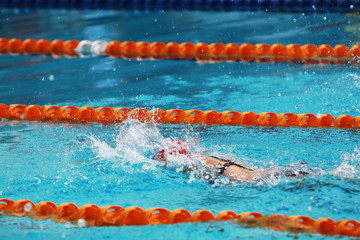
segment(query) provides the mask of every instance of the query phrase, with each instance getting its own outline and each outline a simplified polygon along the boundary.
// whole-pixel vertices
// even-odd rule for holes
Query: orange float
[[[47,55],[51,53],[51,43],[46,39],[41,39],[37,41],[36,44],[37,53],[41,55]]]
[[[144,121],[148,119],[147,117],[148,115],[148,110],[144,108],[136,108],[132,110],[131,110],[129,114],[130,118],[133,119],[140,121]]]
[[[51,215],[52,220],[61,223],[77,220],[78,213],[79,209],[78,208],[75,204],[71,203],[62,203],[55,209]]]
[[[11,104],[9,107],[8,111],[9,117],[9,119],[20,119],[23,115],[27,106],[20,104]]]
[[[355,122],[355,119],[350,116],[351,115],[346,114],[342,114],[337,117],[335,121],[335,126],[339,128],[352,128]]]
[[[350,55],[350,50],[344,45],[336,45],[333,50],[333,57],[339,58],[343,58],[351,56]]]
[[[8,48],[7,48],[9,40],[5,38],[0,38],[0,53],[3,54],[8,52]]]
[[[172,211],[169,216],[167,223],[170,224],[175,224],[179,223],[188,222],[190,221],[192,216],[189,211],[188,211],[184,209],[177,209],[173,211]]]
[[[253,60],[255,52],[255,46],[252,46],[254,45],[248,43],[244,43],[239,46],[239,55],[241,60],[244,61],[249,62]]]
[[[296,223],[302,225],[306,227],[312,227],[314,225],[315,221],[315,220],[309,217],[305,216],[292,216],[288,217],[288,219],[290,222]]]
[[[258,115],[258,121],[260,125],[265,126],[272,126],[276,125],[277,121],[277,114],[270,112],[263,112]]]
[[[114,111],[112,108],[108,107],[100,107],[95,109],[95,120],[97,121],[109,123],[114,121],[115,120]]]
[[[144,223],[144,217],[145,213],[143,209],[139,207],[127,207],[123,212],[117,223],[119,226],[126,225],[143,225]]]
[[[333,116],[329,114],[321,114],[319,120],[319,124],[317,125],[321,128],[326,127],[330,127],[334,126],[335,122],[335,120]]]
[[[277,124],[280,126],[291,126],[296,125],[297,121],[297,115],[296,115],[293,113],[287,112],[289,113],[285,113],[277,114]]]
[[[183,123],[185,118],[185,111],[181,109],[169,109],[171,110],[167,110],[166,113],[168,121],[168,123],[172,123],[177,124]]]
[[[330,45],[326,44],[323,44],[319,46],[317,50],[317,56],[321,58],[327,58],[332,56],[333,54],[333,49]]]
[[[110,57],[112,57],[117,58],[122,56],[121,45],[122,44],[118,41],[112,41],[110,42],[109,42],[105,49],[105,53]]]
[[[304,113],[302,114],[298,114],[298,125],[301,127],[313,127],[317,125],[318,123],[318,119],[314,114]]]
[[[9,207],[6,213],[12,216],[22,217],[26,215],[31,214],[35,206],[35,205],[32,201],[28,200],[18,200]]]
[[[166,55],[168,59],[177,59],[179,55],[178,53],[179,51],[179,44],[175,42],[170,42],[165,45],[165,49]]]
[[[344,235],[354,237],[359,237],[360,231],[360,223],[354,220],[341,220],[337,222],[336,223],[336,228],[334,234],[337,235]]]
[[[336,226],[335,221],[329,218],[318,218],[320,219],[316,220],[312,227],[315,231],[315,232],[319,233],[323,235],[334,235],[335,233]]]
[[[186,111],[185,112],[185,118],[184,123],[193,124],[200,124],[202,121],[203,112],[199,110],[188,110]]]
[[[16,202],[14,201],[9,199],[1,198],[0,199],[0,211],[5,211],[9,210],[11,206]]]
[[[214,125],[219,123],[221,116],[221,114],[214,110],[209,110],[205,112],[204,113],[202,116],[202,123],[206,125]]]
[[[245,111],[247,112],[243,112],[240,117],[240,124],[243,125],[256,125],[258,117],[258,115],[253,112],[249,111]]]
[[[22,48],[24,54],[27,54],[32,55],[37,53],[36,42],[37,44],[36,40],[32,39],[27,39],[23,41]]]
[[[226,211],[222,211],[216,216],[215,220],[220,221],[225,220],[225,221],[237,219],[238,217],[238,216],[235,212],[231,211],[224,210]]]
[[[102,225],[108,226],[112,226],[119,225],[118,222],[119,221],[121,216],[125,209],[119,206],[107,206],[105,207],[101,207],[99,216],[96,222],[96,226],[104,226]]]
[[[95,112],[94,108],[86,106],[84,106],[79,109],[76,116],[77,121],[82,122],[94,122],[95,120]]]
[[[63,56],[64,54],[64,42],[61,40],[55,40],[53,41],[52,41],[50,45],[51,45],[51,53],[55,55],[56,56]]]
[[[225,45],[221,43],[213,43],[208,46],[209,60],[219,61],[223,59]]]
[[[137,55],[137,47],[135,42],[131,41],[125,41],[120,44],[120,48],[121,56],[127,58],[135,58]]]
[[[239,112],[233,111],[225,111],[221,113],[220,123],[226,125],[236,125],[240,124],[240,120],[241,114]]]
[[[239,60],[239,46],[237,44],[233,43],[229,43],[224,46],[223,54],[225,55],[220,59],[223,59],[229,61],[235,61]]]
[[[302,53],[302,49],[301,45],[297,44],[290,44],[286,45],[286,56],[290,57],[289,58],[289,61],[299,62],[301,61]]]
[[[154,58],[161,59],[166,57],[166,47],[165,43],[161,42],[152,42],[154,43],[150,43],[150,55]]]
[[[48,106],[44,106],[42,110],[42,118],[46,120],[56,120],[60,118],[61,117],[60,108],[59,106],[53,105],[46,105]]]
[[[144,218],[144,223],[145,225],[149,224],[154,225],[165,224],[168,220],[169,217],[171,213],[170,211],[164,208],[150,208],[145,211]]]
[[[272,214],[265,216],[257,212],[245,212],[238,215],[232,211],[221,211],[215,218],[211,211],[204,209],[195,211],[192,216],[186,209],[177,209],[171,212],[164,208],[151,208],[144,211],[142,208],[133,206],[125,209],[119,206],[113,206],[99,207],[93,204],[85,204],[79,209],[74,203],[65,203],[61,204],[57,207],[53,202],[43,201],[35,205],[31,200],[19,200],[15,202],[9,199],[2,198],[0,201],[0,211],[4,211],[6,215],[19,217],[28,216],[38,220],[51,218],[54,221],[63,223],[70,221],[81,226],[99,226],[146,225],[175,224],[189,222],[227,221],[238,219],[240,224],[246,224],[246,228],[253,227],[262,227],[278,231],[303,232],[308,233],[312,232],[330,236],[337,235],[356,237],[360,235],[360,223],[354,220],[344,219],[336,222],[330,218],[320,218],[316,221],[309,217],[300,215],[287,217],[286,215],[276,214]]]
[[[318,47],[316,45],[312,44],[307,44],[302,46],[301,47],[301,54],[303,58],[311,58],[315,56],[316,56],[317,51]]]
[[[77,214],[76,219],[81,220],[83,220],[86,226],[95,226],[99,215],[100,215],[101,211],[101,210],[97,205],[91,204],[85,204],[78,210]]]
[[[355,45],[351,47],[350,52],[351,57],[355,60],[359,60],[360,56],[360,45]]]
[[[14,55],[21,54],[22,52],[22,44],[23,44],[22,40],[18,39],[10,39],[7,44],[7,51],[11,54],[16,54]]]
[[[114,116],[116,121],[120,121],[120,122],[125,120],[129,118],[130,112],[133,111],[129,108],[125,108],[123,107],[121,108],[115,108],[114,111]]]
[[[26,120],[31,121],[38,121],[42,120],[42,112],[43,108],[38,105],[30,105],[26,107],[23,114],[23,118]]]
[[[9,106],[8,106],[4,104],[0,104],[0,121],[1,119],[5,119],[9,118],[9,111],[8,113]]]
[[[79,108],[74,106],[63,106],[65,107],[60,107],[60,115],[59,119],[62,120],[67,120],[72,121],[76,120],[76,117],[79,110]]]
[[[261,43],[260,44],[256,44],[255,47],[255,55],[262,56],[271,56],[271,46],[269,44]]]
[[[195,53],[195,44],[194,44],[190,42],[184,42],[179,45],[179,56],[181,59],[185,59],[190,60],[194,59]]]
[[[194,212],[194,213],[191,217],[191,222],[206,222],[215,220],[213,213],[208,210],[198,210]]]
[[[168,122],[168,119],[166,113],[163,109],[158,108],[156,109],[152,109],[152,110],[148,112],[148,121],[154,121],[156,123],[161,123]]]
[[[273,57],[272,61],[275,62],[284,62],[286,59],[286,57],[285,57],[287,53],[286,47],[281,44],[273,44],[270,49],[270,53],[269,54]]]
[[[209,52],[207,51],[209,51],[208,44],[206,43],[201,42],[201,43],[196,44],[195,47],[195,59],[198,60],[208,60],[209,56]]]
[[[75,50],[77,47],[79,43],[79,41],[75,40],[67,40],[69,41],[65,41],[63,45],[63,48],[65,55],[70,56],[78,56],[78,55]]]
[[[54,212],[57,207],[53,202],[47,201],[41,201],[43,202],[39,202],[34,208],[31,214],[31,217],[38,220],[42,220],[50,218],[52,213]]]
[[[150,44],[149,42],[141,41],[142,42],[137,42],[136,45],[137,52],[139,57],[144,58],[145,58],[145,59],[150,57]]]

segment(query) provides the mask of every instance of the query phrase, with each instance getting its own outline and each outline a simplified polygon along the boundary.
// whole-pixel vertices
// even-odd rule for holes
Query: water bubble
[[[79,219],[78,222],[78,226],[81,227],[85,227],[86,225],[86,223],[84,219]]]
[[[70,228],[71,226],[72,225],[68,222],[66,222],[65,225],[66,228]]]
[[[29,203],[27,203],[24,207],[25,212],[30,212],[32,209],[32,205]]]
[[[54,81],[54,77],[55,78],[53,74],[50,74],[48,78],[50,82],[51,81]]]
[[[157,22],[158,21],[156,17],[154,20],[154,22]]]

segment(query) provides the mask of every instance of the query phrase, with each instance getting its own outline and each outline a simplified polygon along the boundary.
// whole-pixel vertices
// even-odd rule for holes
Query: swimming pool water
[[[346,219],[360,220],[359,195],[359,131],[339,129],[238,127],[221,126],[147,125],[130,122],[111,126],[2,121],[0,129],[0,198],[29,199],[36,203],[47,199],[55,203],[72,202],[79,206],[88,203],[100,205],[138,206],[143,208],[162,207],[169,209],[184,208],[192,212],[199,209],[209,209],[215,214],[223,210],[232,210],[236,212],[257,211],[264,214],[277,213],[292,215],[306,215],[313,218],[330,217],[335,220]],[[223,111],[227,110],[260,112],[329,113],[335,116],[342,114],[359,115],[360,74],[358,66],[316,65],[227,62],[211,64],[170,60],[144,61],[104,58],[57,58],[37,56],[5,56],[0,56],[0,102],[6,104],[19,103],[23,104],[128,107],[156,107]],[[349,46],[360,43],[359,15],[322,14],[231,13],[96,11],[13,11],[1,10],[0,36],[8,38],[88,39],[95,40],[171,41],[256,43],[345,44]],[[0,216],[0,236],[5,239],[56,238],[108,238],[205,239],[228,238],[293,239],[295,235],[259,229],[245,229],[231,223],[208,223],[150,226],[98,227],[83,228],[73,225],[19,218]],[[194,150],[229,157],[236,157],[254,166],[298,164],[303,159],[313,168],[319,168],[318,173],[303,179],[272,179],[255,185],[234,183],[222,179],[212,185],[201,177],[179,171],[184,165],[176,161],[167,167],[148,158],[155,145],[150,139],[161,139],[161,136],[193,142]],[[303,238],[326,238],[319,235],[298,235]]]

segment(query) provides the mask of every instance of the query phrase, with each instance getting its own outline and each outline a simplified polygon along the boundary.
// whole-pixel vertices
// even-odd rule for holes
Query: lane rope
[[[81,107],[48,105],[44,106],[34,105],[12,104],[10,105],[0,104],[0,119],[36,121],[55,122],[85,123],[94,122],[105,124],[116,123],[121,122],[129,118],[141,121],[154,121],[155,123],[174,124],[192,124],[215,125],[250,126],[279,127],[292,127],[345,128],[356,129],[360,128],[360,115],[354,118],[347,114],[341,114],[335,119],[331,114],[321,114],[317,115],[309,113],[296,114],[289,112],[277,114],[272,112],[264,112],[257,114],[250,111],[243,112],[231,111],[225,111],[220,113],[215,110],[202,111],[193,109],[189,110],[176,109],[164,110],[159,108],[148,110],[145,108],[138,108],[132,109],[124,107],[115,108],[105,107],[94,108],[87,106]]]
[[[259,227],[271,229],[278,231],[286,231],[296,233],[318,233],[324,235],[340,235],[360,237],[360,223],[354,220],[350,220],[344,219],[336,222],[330,218],[322,217],[316,220],[306,216],[290,216],[275,214],[267,216],[257,212],[246,212],[237,214],[233,211],[222,211],[215,216],[211,211],[204,209],[195,211],[192,215],[187,209],[176,209],[172,211],[165,208],[150,208],[144,211],[142,208],[133,206],[126,208],[119,206],[110,206],[100,207],[94,204],[86,204],[79,208],[74,203],[63,203],[58,206],[54,203],[49,201],[45,201],[39,202],[36,206],[31,200],[21,200],[15,201],[8,199],[0,198],[0,212],[4,212],[6,216],[29,217],[39,220],[51,219],[56,222],[62,223],[67,222],[71,222],[80,226],[115,226],[175,224],[190,222],[229,221],[231,220],[247,228],[251,227],[255,228]]]
[[[52,55],[55,57],[67,56],[68,57],[86,57],[91,56],[146,60],[151,59],[193,60],[205,62],[239,61],[248,62],[270,62],[274,63],[289,62],[312,64],[360,64],[360,45],[354,45],[349,48],[347,46],[340,44],[333,47],[327,44],[323,44],[319,46],[312,44],[301,45],[297,44],[289,44],[285,46],[281,44],[275,44],[271,45],[263,43],[253,45],[248,43],[244,43],[240,45],[233,43],[214,43],[208,44],[203,42],[197,43],[186,42],[182,43],[171,42],[167,43],[161,42],[150,42],[142,41],[138,42],[128,41],[121,42],[117,41],[111,41],[109,42],[100,40],[96,41],[82,40],[83,41],[71,40],[64,41],[60,40],[50,41],[46,39],[34,40],[36,39],[27,39],[23,40],[15,38],[14,39],[0,38],[0,54],[6,54],[17,55],[21,54],[32,55]]]
[[[0,0],[0,8],[32,9],[73,9],[80,10],[85,9],[118,10],[178,10],[213,11],[255,11],[278,12],[339,12],[344,13],[360,11],[360,4],[358,0],[295,0],[239,0],[204,0],[200,1],[184,0],[174,0],[170,1],[162,0],[143,0],[139,1],[129,0],[102,0],[98,1],[88,0],[44,0],[40,1],[36,0],[18,0],[14,1],[4,0]]]

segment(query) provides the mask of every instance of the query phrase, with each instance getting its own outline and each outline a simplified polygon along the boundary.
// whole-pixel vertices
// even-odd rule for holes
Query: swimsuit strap
[[[219,169],[219,173],[221,176],[225,172],[227,168],[231,166],[235,166],[248,170],[253,171],[252,169],[245,167],[235,162],[229,160],[223,159],[219,159],[221,158],[210,156],[214,158],[225,162],[226,163],[222,165]]]
[[[233,162],[226,162],[226,163],[222,165],[219,169],[219,175],[223,175],[226,170],[229,166],[235,165],[235,163]]]

